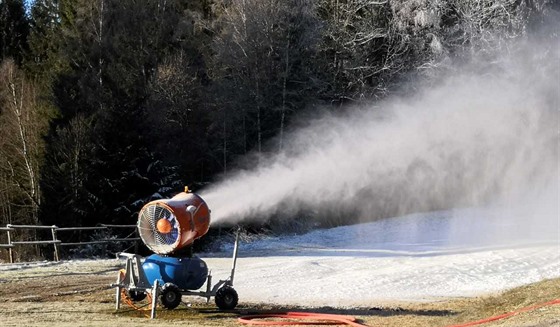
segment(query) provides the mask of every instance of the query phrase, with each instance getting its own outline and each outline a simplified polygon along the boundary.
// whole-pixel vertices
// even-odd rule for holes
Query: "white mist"
[[[560,60],[558,50],[533,48],[503,59],[490,71],[462,69],[435,85],[427,86],[416,94],[406,98],[394,99],[347,111],[344,115],[325,115],[309,120],[307,124],[289,134],[284,151],[264,159],[254,169],[234,172],[201,193],[212,210],[213,224],[233,224],[249,219],[266,219],[276,212],[297,213],[299,209],[346,210],[364,221],[416,212],[449,208],[489,206],[503,208],[502,215],[525,225],[539,226],[558,237],[558,224]],[[507,210],[518,213],[509,216]]]

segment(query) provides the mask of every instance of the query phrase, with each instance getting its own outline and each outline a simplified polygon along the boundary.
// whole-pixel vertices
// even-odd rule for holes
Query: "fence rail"
[[[60,261],[59,252],[59,246],[79,246],[95,244],[100,244],[118,242],[127,242],[132,241],[137,242],[140,238],[134,237],[103,239],[95,241],[73,242],[64,242],[57,237],[57,232],[96,230],[106,230],[116,228],[136,228],[136,225],[110,225],[104,224],[93,227],[58,227],[55,225],[50,226],[32,225],[15,225],[9,224],[4,227],[0,227],[0,232],[5,231],[7,234],[7,244],[0,244],[0,248],[8,249],[10,261],[10,263],[14,263],[14,257],[13,248],[22,245],[40,245],[42,244],[53,245],[54,251],[54,258],[56,261]],[[12,240],[13,232],[20,230],[46,230],[50,229],[51,231],[52,238],[48,240],[22,241],[16,241]]]

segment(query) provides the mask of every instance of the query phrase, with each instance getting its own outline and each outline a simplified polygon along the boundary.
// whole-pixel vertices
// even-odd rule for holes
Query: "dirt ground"
[[[2,313],[0,326],[104,326],[240,326],[237,320],[240,315],[284,311],[301,311],[342,314],[356,317],[362,323],[368,326],[405,327],[445,327],[474,321],[546,302],[560,298],[560,279],[547,280],[486,297],[451,299],[428,303],[376,303],[364,308],[298,307],[281,307],[270,304],[244,302],[242,293],[237,309],[230,312],[219,312],[212,303],[207,304],[198,298],[183,298],[184,304],[173,310],[158,309],[156,320],[147,319],[149,305],[144,301],[139,303],[145,310],[140,312],[123,303],[120,310],[115,310],[115,290],[108,285],[116,280],[117,272],[122,266],[116,259],[82,262],[48,263],[0,267],[0,309]],[[525,312],[503,320],[487,323],[481,326],[530,327],[560,326],[560,303]]]

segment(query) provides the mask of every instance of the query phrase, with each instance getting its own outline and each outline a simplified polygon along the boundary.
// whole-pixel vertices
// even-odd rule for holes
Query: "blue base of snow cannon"
[[[208,269],[206,263],[201,259],[197,257],[181,257],[179,258],[162,256],[154,254],[147,257],[142,265],[145,274],[149,282],[153,285],[156,279],[160,285],[167,283],[172,283],[183,290],[196,290],[203,286],[207,279],[208,273]]]

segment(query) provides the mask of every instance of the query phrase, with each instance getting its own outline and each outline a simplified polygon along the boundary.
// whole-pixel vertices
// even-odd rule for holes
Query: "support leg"
[[[151,319],[155,319],[156,317],[156,311],[157,301],[159,290],[158,280],[156,279],[153,286],[152,293],[151,313],[150,317]]]
[[[118,311],[120,309],[121,295],[121,288],[122,287],[118,286],[116,288],[116,305],[115,309]]]

